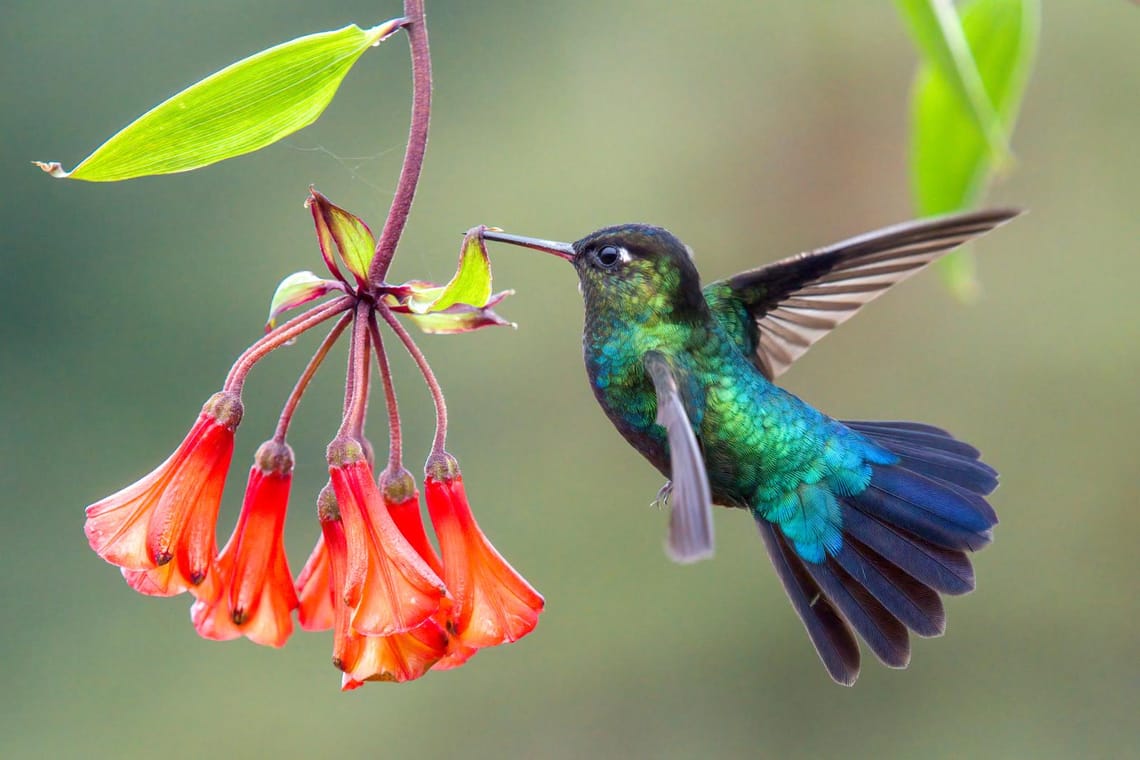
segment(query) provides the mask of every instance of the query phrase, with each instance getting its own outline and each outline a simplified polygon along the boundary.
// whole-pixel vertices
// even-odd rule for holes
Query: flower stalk
[[[445,447],[448,421],[446,401],[440,385],[424,355],[409,333],[387,307],[382,306],[378,311],[400,340],[420,371],[429,389],[435,409],[436,419],[436,429],[429,461],[443,452]]]
[[[402,434],[399,410],[390,366],[387,355],[384,349],[383,340],[374,314],[369,314],[369,328],[377,360],[378,369],[383,386],[388,416],[389,440],[389,455],[386,473],[395,473],[402,470]]]
[[[288,428],[301,398],[307,389],[309,384],[332,348],[352,319],[352,314],[346,314],[341,318],[322,342],[313,356],[295,385],[279,417],[273,440],[280,444],[284,444]]]
[[[406,223],[414,198],[425,155],[429,129],[432,93],[431,61],[423,0],[404,0],[405,31],[408,35],[411,59],[413,96],[411,122],[406,150],[401,172],[391,206],[375,250],[375,255],[369,273],[369,282],[375,286],[384,281]]]
[[[245,350],[235,362],[228,375],[223,387],[240,395],[247,375],[256,363],[278,348],[294,341],[302,334],[315,327],[328,319],[353,307],[354,299],[349,295],[317,306],[272,330]]]
[[[357,303],[354,315],[348,374],[351,379],[351,389],[347,396],[347,404],[338,437],[345,437],[362,440],[368,401],[371,341],[369,333],[369,322],[370,308],[367,302],[362,300]]]

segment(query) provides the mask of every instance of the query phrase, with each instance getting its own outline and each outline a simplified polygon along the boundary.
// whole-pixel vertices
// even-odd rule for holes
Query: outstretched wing
[[[995,209],[919,220],[878,230],[814,251],[804,253],[712,283],[703,292],[716,317],[745,353],[754,353],[756,366],[770,379],[776,378],[820,339],[895,284],[902,281],[952,249],[999,226],[1022,213],[1015,209]]]
[[[681,563],[689,563],[712,557],[714,548],[711,492],[701,451],[685,408],[674,371],[665,357],[657,352],[649,352],[644,359],[645,367],[654,385],[657,398],[657,423],[666,429],[669,446],[672,489],[670,523],[667,551],[672,560]]]

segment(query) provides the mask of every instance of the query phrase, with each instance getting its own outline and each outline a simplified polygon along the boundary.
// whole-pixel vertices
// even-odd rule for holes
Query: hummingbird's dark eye
[[[596,255],[599,264],[605,268],[613,268],[618,262],[622,260],[622,251],[618,247],[611,245],[607,245],[600,249]]]

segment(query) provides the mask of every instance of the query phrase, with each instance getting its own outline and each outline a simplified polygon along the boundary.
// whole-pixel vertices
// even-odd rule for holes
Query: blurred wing
[[[643,361],[655,387],[657,398],[657,423],[665,428],[669,444],[672,489],[670,523],[667,551],[671,559],[680,563],[689,563],[709,558],[713,555],[714,546],[711,492],[701,451],[684,406],[677,380],[667,360],[658,352],[649,352]]]
[[[819,250],[807,252],[710,284],[704,292],[716,316],[747,353],[755,352],[755,363],[770,380],[780,375],[813,344],[895,284],[907,278],[952,249],[999,226],[1022,213],[1015,209],[994,209],[909,222],[858,236]],[[742,320],[750,320],[755,324],[742,324]]]

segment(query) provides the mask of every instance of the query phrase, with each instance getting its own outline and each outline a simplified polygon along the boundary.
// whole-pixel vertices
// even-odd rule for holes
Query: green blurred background
[[[187,175],[100,186],[49,180],[26,163],[36,158],[73,164],[127,121],[186,84],[244,55],[300,34],[399,15],[391,2],[4,2],[0,8],[2,317],[0,321],[0,611],[0,755],[7,757],[423,757],[1121,757],[1135,752],[1139,687],[1137,569],[1140,328],[1134,296],[1140,273],[1138,11],[1130,2],[1046,4],[1040,56],[1014,140],[1019,165],[988,200],[1029,206],[1032,213],[977,245],[984,298],[972,308],[955,304],[931,273],[901,287],[814,350],[785,377],[789,388],[838,417],[911,418],[945,425],[979,446],[1004,477],[994,500],[1002,518],[993,547],[977,557],[978,592],[950,600],[947,636],[916,643],[908,672],[887,671],[866,652],[863,676],[853,690],[830,683],[779,586],[747,515],[719,513],[717,561],[678,568],[661,552],[665,517],[647,507],[661,478],[621,441],[594,405],[579,357],[580,305],[572,272],[558,261],[504,247],[493,250],[497,285],[520,291],[500,308],[520,328],[421,340],[445,386],[455,422],[451,440],[483,528],[548,600],[538,631],[518,644],[482,653],[466,667],[402,686],[375,684],[341,695],[327,634],[297,634],[283,651],[199,640],[187,620],[188,601],[141,598],[86,547],[81,508],[138,477],[170,453],[240,350],[259,335],[270,293],[283,274],[320,265],[304,197],[309,183],[378,225],[396,180],[407,126],[410,73],[403,39],[367,53],[319,124],[261,153]],[[433,135],[417,202],[393,274],[444,280],[453,268],[461,231],[477,222],[564,240],[616,221],[645,220],[666,225],[692,245],[708,279],[908,217],[905,114],[916,54],[890,2],[428,2],[437,83]],[[302,406],[292,439],[299,461],[288,543],[298,569],[317,533],[312,500],[324,480],[322,450],[338,424],[341,352]],[[248,456],[265,437],[313,342],[307,339],[254,370],[220,536],[232,526]],[[414,464],[427,451],[431,406],[410,362],[395,359]]]

